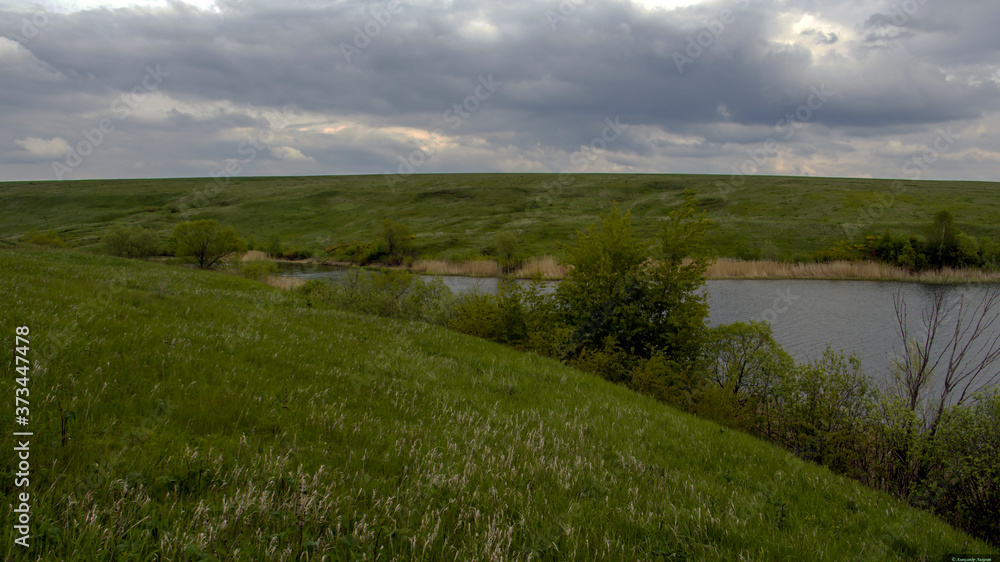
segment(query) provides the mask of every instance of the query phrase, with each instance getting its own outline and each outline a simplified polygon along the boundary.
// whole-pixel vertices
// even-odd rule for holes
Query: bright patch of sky
[[[60,12],[72,12],[100,8],[122,8],[133,7],[156,8],[165,8],[172,2],[188,4],[203,10],[216,10],[217,0],[165,0],[65,0],[57,2],[44,0],[31,2],[0,0],[0,6],[18,7],[33,6],[40,6]],[[649,10],[662,9],[668,10],[703,3],[698,0],[631,0],[632,4]]]

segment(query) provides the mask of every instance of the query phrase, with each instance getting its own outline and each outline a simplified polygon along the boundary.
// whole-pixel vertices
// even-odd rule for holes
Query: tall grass
[[[976,268],[948,268],[912,273],[904,268],[876,262],[854,262],[842,261],[819,263],[793,263],[768,260],[741,260],[721,258],[707,268],[706,277],[710,279],[825,279],[903,281],[929,283],[991,283],[1000,282],[1000,272],[989,272]],[[501,267],[495,262],[490,260],[455,262],[439,260],[422,260],[414,263],[410,271],[417,273],[487,277],[498,277],[502,275]],[[544,279],[557,280],[564,277],[568,269],[552,256],[529,259],[514,273],[515,277],[529,279],[540,273]]]
[[[543,279],[555,280],[563,278],[568,270],[567,266],[560,264],[558,260],[551,256],[541,256],[543,257],[531,258],[525,262],[522,266],[515,274],[518,278],[533,278],[537,275],[541,275]]]
[[[720,259],[708,267],[707,277],[713,279],[843,279],[915,281],[931,283],[970,282],[1000,282],[1000,273],[991,273],[975,268],[966,268],[958,269],[946,268],[941,271],[928,271],[912,273],[903,268],[875,262],[854,262],[842,261],[819,263],[791,263],[765,260],[751,261]]]
[[[251,250],[244,253],[241,258],[242,261],[265,260],[270,259],[270,256],[265,252],[257,250]]]
[[[302,278],[287,276],[272,276],[274,275],[266,277],[266,283],[273,287],[284,290],[292,290],[305,285],[306,281]]]
[[[3,557],[48,560],[243,560],[651,560],[755,560],[938,559],[946,552],[990,552],[989,548],[930,516],[748,436],[681,413],[553,361],[420,323],[354,315],[233,275],[47,249],[0,249],[0,324],[11,339],[14,326],[31,326],[32,385],[32,547],[23,553],[12,544],[13,479],[2,479]],[[15,472],[15,458],[9,447],[0,458],[0,472]],[[1,416],[0,432],[11,435],[14,416]],[[6,355],[5,373],[13,373],[12,354]]]
[[[501,266],[494,260],[478,260],[458,262],[452,262],[441,260],[421,260],[414,262],[410,270],[416,273],[480,277],[500,277],[503,273]],[[523,265],[513,272],[514,277],[529,279],[539,274],[545,279],[561,279],[568,269],[552,256],[542,256],[528,259]]]
[[[502,269],[496,261],[490,260],[478,260],[458,262],[453,262],[442,260],[420,260],[413,263],[410,269],[416,273],[425,273],[441,275],[490,277],[498,277],[502,275]]]

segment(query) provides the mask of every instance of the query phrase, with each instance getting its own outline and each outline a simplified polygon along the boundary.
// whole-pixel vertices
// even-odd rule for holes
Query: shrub
[[[861,257],[855,247],[845,240],[841,240],[831,246],[818,251],[812,254],[812,258],[817,262],[842,261],[858,261]]]
[[[703,243],[704,232],[709,223],[703,216],[695,216],[695,198],[689,193],[681,207],[669,215],[655,241],[640,240],[633,233],[628,212],[622,214],[616,206],[612,213],[603,216],[600,223],[579,234],[577,244],[570,248],[568,262],[573,267],[556,290],[557,307],[565,324],[574,328],[573,354],[588,348],[601,349],[609,336],[613,336],[622,349],[644,360],[663,353],[666,359],[684,363],[697,362],[704,335],[708,307],[703,293],[699,294],[708,260]]]
[[[424,281],[407,272],[393,271],[386,273],[355,270],[350,271],[343,282],[336,284],[326,283],[322,290],[313,282],[307,283],[302,290],[308,295],[343,309],[361,313],[423,321],[443,325],[448,323],[452,308],[453,295],[440,279]]]
[[[804,458],[829,466],[839,472],[854,475],[862,460],[858,445],[862,443],[867,417],[872,408],[874,395],[861,368],[860,359],[855,356],[845,357],[843,353],[835,353],[828,347],[822,356],[811,363],[799,365],[785,376],[778,393],[780,420],[783,426],[781,433],[783,444]]]
[[[278,273],[278,266],[272,261],[264,259],[254,259],[252,260],[244,261],[240,263],[239,269],[239,273],[245,277],[259,281],[264,281],[269,277]]]
[[[381,254],[388,256],[390,263],[398,263],[403,260],[404,255],[412,251],[414,235],[410,227],[404,224],[385,219],[380,225],[379,230],[379,249]]]
[[[297,260],[310,258],[313,254],[312,250],[305,248],[295,246],[293,247],[287,247],[283,249],[278,257],[288,260]]]
[[[67,244],[60,238],[54,230],[52,230],[42,233],[35,229],[31,229],[22,235],[20,239],[23,242],[36,245],[58,248],[68,248]]]
[[[516,238],[511,232],[499,232],[496,236],[496,252],[498,257],[498,261],[505,274],[517,269],[520,265],[518,257],[518,243]]]
[[[760,431],[766,435],[770,432],[766,427],[775,407],[779,388],[784,377],[795,368],[794,361],[773,338],[770,324],[753,321],[749,323],[738,322],[713,328],[708,331],[702,359],[706,372],[708,386],[702,396],[705,405],[701,415],[715,419],[705,408],[714,409],[723,419],[717,419],[732,425],[738,417],[745,428],[760,427]],[[724,399],[723,392],[730,394],[730,398]]]
[[[102,243],[109,254],[122,257],[135,258],[147,258],[160,254],[161,248],[152,230],[135,225],[118,225],[110,226],[102,238]]]
[[[952,523],[979,537],[992,538],[995,544],[1000,538],[1000,442],[1000,390],[993,389],[979,393],[973,405],[952,407],[946,410],[928,447],[927,462],[927,477],[917,492],[919,497],[931,510],[946,514]]]
[[[174,230],[173,237],[176,241],[176,255],[196,264],[199,268],[206,269],[212,267],[221,261],[237,253],[241,253],[246,250],[246,242],[239,238],[234,229],[230,226],[223,228],[216,220],[198,220],[179,223]]]
[[[776,261],[781,259],[781,251],[772,241],[766,240],[761,244],[759,252],[762,260],[767,260]]]
[[[751,261],[761,259],[760,248],[751,248],[745,240],[740,240],[735,247],[732,254],[738,259]]]
[[[980,259],[983,268],[992,271],[1000,270],[1000,245],[988,238],[984,237],[980,241],[979,245],[980,249]]]
[[[964,233],[959,233],[955,238],[955,246],[953,255],[950,261],[952,265],[960,267],[980,267],[982,263],[980,256],[980,250],[978,241],[974,238]]]
[[[280,236],[276,233],[272,233],[267,238],[264,244],[263,250],[268,253],[271,257],[278,258],[282,256],[284,246]]]
[[[702,386],[702,376],[695,366],[689,364],[683,365],[675,361],[669,360],[662,355],[657,355],[643,361],[636,361],[629,376],[629,386],[636,391],[676,407],[688,410],[692,409],[695,398]],[[723,421],[718,418],[712,417],[718,421]]]

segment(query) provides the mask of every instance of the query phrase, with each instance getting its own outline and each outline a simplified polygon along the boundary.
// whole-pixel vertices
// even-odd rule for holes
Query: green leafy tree
[[[384,219],[380,225],[379,230],[379,234],[380,250],[391,258],[397,258],[412,251],[412,243],[414,236],[411,228],[404,224],[395,222],[389,219]]]
[[[954,218],[948,210],[942,210],[935,215],[931,224],[926,228],[927,250],[929,262],[935,267],[940,268],[950,264],[952,255],[957,251],[957,238],[960,232],[954,222]]]
[[[979,244],[980,252],[980,258],[983,268],[992,271],[1000,270],[1000,245],[988,238],[982,237]]]
[[[282,256],[284,249],[284,245],[280,236],[276,233],[271,233],[267,238],[265,242],[264,249],[269,255],[275,258],[279,258]]]
[[[950,260],[952,265],[962,267],[979,267],[983,264],[980,258],[980,250],[978,241],[975,238],[964,233],[960,232],[955,238],[955,245],[953,253]]]
[[[106,251],[112,255],[131,258],[146,258],[154,256],[160,253],[160,245],[153,231],[136,225],[122,225],[118,224],[110,227],[102,238],[102,243],[105,247]]]
[[[841,473],[850,472],[851,467],[857,467],[861,454],[856,447],[861,443],[867,417],[872,410],[874,396],[857,356],[846,357],[842,352],[835,352],[828,347],[822,356],[807,364],[798,365],[784,377],[779,393],[782,404],[782,416],[786,425],[783,443],[804,458],[826,465]]]
[[[660,353],[667,360],[684,364],[697,361],[703,340],[708,309],[705,295],[697,291],[704,283],[704,274],[709,261],[702,237],[710,221],[695,213],[696,201],[689,193],[681,207],[669,215],[656,239],[647,241],[637,238],[632,231],[629,212],[622,213],[616,206],[612,212],[602,216],[601,222],[580,233],[576,245],[569,249],[568,263],[573,267],[556,291],[556,298],[565,323],[574,328],[571,356],[588,349],[595,350],[605,348],[612,339],[616,347],[642,361]]]
[[[499,261],[504,273],[508,273],[517,267],[517,263],[518,243],[516,237],[510,232],[503,231],[497,233],[495,242]]]
[[[770,323],[751,321],[750,323],[738,322],[713,328],[709,331],[705,351],[705,360],[709,378],[712,382],[745,400],[752,397],[761,400],[774,395],[776,387],[780,384],[781,376],[794,368],[794,361],[773,338]]]
[[[199,268],[206,269],[235,254],[246,251],[246,243],[237,234],[231,226],[223,227],[215,220],[198,220],[182,222],[175,227],[173,234],[176,244],[175,255],[196,264]]]

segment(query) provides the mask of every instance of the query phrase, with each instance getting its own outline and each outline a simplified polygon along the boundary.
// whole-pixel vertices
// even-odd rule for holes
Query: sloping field
[[[23,556],[12,535],[14,493],[31,493],[31,557],[45,559],[292,560],[307,552],[310,559],[526,560],[530,559],[695,560],[938,560],[947,552],[990,552],[986,547],[930,516],[749,437],[691,417],[559,363],[423,324],[391,321],[314,308],[298,296],[234,276],[59,250],[0,249],[0,326],[11,350],[18,325],[30,328],[30,485],[14,488],[15,456],[8,446],[1,457],[4,557]],[[15,361],[9,353],[4,364],[8,400],[13,402]],[[10,408],[0,421],[4,435],[19,430]]]

